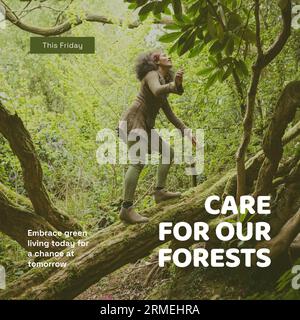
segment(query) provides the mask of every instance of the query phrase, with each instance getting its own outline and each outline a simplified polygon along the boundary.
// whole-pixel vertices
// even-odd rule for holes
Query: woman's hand
[[[180,87],[181,86],[183,82],[183,77],[184,71],[182,68],[178,70],[175,75],[175,81],[176,87]]]

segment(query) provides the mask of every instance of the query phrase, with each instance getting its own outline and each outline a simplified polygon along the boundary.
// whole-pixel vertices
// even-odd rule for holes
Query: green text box
[[[95,53],[95,37],[30,37],[30,53],[39,54],[86,54]]]

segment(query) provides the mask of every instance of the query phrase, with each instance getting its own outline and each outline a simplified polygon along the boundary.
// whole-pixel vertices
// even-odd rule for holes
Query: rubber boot
[[[158,189],[160,190],[155,190],[153,194],[154,195],[154,199],[157,204],[164,201],[172,199],[178,198],[182,195],[181,194],[180,192],[171,192],[167,191],[164,189]]]
[[[126,208],[122,207],[119,214],[121,220],[127,223],[132,224],[142,223],[146,223],[150,220],[148,218],[140,215],[141,214],[136,213],[133,206],[132,206],[128,208]]]

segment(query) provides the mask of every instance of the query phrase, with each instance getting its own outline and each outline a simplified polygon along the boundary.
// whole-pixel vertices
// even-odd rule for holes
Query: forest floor
[[[76,299],[81,300],[149,300],[155,299],[162,300],[166,299],[175,300],[179,299],[186,300],[209,300],[246,299],[250,296],[264,291],[273,287],[275,282],[270,280],[269,276],[262,272],[254,274],[244,270],[228,269],[209,269],[199,268],[179,269],[172,266],[168,268],[156,268],[157,264],[157,255],[154,253],[151,257],[137,261],[135,264],[129,264],[109,275],[103,278],[97,283],[78,296]]]

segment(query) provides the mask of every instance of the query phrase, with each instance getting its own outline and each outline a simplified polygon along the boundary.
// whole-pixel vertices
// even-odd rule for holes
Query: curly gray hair
[[[136,59],[135,70],[137,78],[141,81],[146,75],[148,72],[159,69],[158,68],[158,66],[155,62],[159,60],[159,55],[162,53],[159,51],[151,51],[149,52],[140,54]],[[168,83],[174,80],[174,72],[170,67],[169,71],[165,77],[166,83]]]

